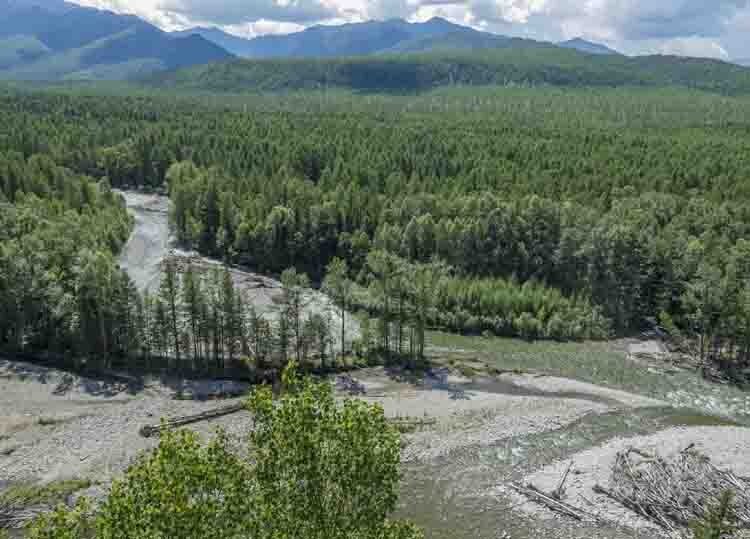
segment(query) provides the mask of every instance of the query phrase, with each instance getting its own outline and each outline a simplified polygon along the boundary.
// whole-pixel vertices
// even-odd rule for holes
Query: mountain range
[[[416,53],[440,50],[483,49],[547,46],[551,44],[528,39],[515,38],[484,32],[452,23],[444,19],[436,17],[421,23],[410,23],[400,19],[395,19],[329,26],[317,25],[295,33],[283,35],[270,35],[247,39],[236,36],[214,27],[201,27],[175,32],[171,35],[182,37],[195,34],[215,43],[237,56],[247,58],[299,58],[303,57],[326,58],[401,53]],[[577,38],[557,45],[591,54],[620,54],[606,46]]]
[[[296,33],[244,39],[215,28],[197,28],[168,33],[135,16],[82,7],[64,0],[0,0],[0,79],[49,81],[66,80],[113,80],[136,79],[149,86],[207,91],[247,91],[337,87],[361,90],[419,91],[447,85],[659,86],[679,86],[725,93],[750,93],[750,69],[714,60],[659,56],[627,57],[604,45],[577,38],[559,44],[487,33],[436,18],[416,24],[397,19],[330,26],[316,25]]]
[[[83,7],[60,0],[0,0],[0,78],[26,80],[97,79],[125,79],[164,70],[168,70],[230,59],[232,55],[216,44],[198,35],[175,37],[134,16],[117,14],[107,11]]]

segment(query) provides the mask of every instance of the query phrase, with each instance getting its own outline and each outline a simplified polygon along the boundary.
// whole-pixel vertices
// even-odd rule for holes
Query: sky
[[[80,4],[135,14],[167,30],[182,29],[194,26],[217,26],[237,35],[248,37],[272,33],[290,33],[315,24],[333,24],[399,17],[412,21],[422,21],[437,16],[485,31],[552,41],[581,37],[609,45],[626,54],[658,53],[731,59],[750,58],[750,0],[73,0]]]

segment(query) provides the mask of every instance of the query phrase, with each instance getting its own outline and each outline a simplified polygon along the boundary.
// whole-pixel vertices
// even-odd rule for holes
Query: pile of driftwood
[[[0,530],[7,529],[20,529],[43,513],[49,509],[43,506],[28,506],[28,500],[22,496],[12,496],[4,495],[0,497]]]
[[[730,490],[734,495],[733,512],[737,520],[736,524],[742,528],[750,528],[750,481],[736,476],[729,471],[721,470],[714,466],[709,459],[691,446],[671,457],[664,458],[632,448],[619,454],[614,465],[609,489],[598,485],[593,489],[598,493],[603,494],[645,518],[671,532],[687,527],[691,523],[705,517],[707,512],[718,505],[722,494]]]

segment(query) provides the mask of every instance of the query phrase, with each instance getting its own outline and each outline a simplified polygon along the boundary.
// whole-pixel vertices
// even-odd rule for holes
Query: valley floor
[[[389,417],[413,420],[416,430],[405,435],[400,513],[425,528],[429,539],[485,539],[654,538],[659,532],[592,494],[591,486],[607,481],[609,465],[616,451],[633,443],[658,452],[674,452],[694,442],[719,464],[750,476],[747,457],[750,447],[750,395],[730,386],[710,384],[693,371],[668,366],[658,358],[662,350],[658,342],[633,340],[610,343],[566,343],[536,342],[430,333],[428,355],[435,368],[419,374],[377,367],[352,373],[366,388],[365,400],[381,405]],[[153,378],[128,382],[89,379],[21,362],[0,361],[0,484],[45,483],[76,478],[94,483],[84,494],[103,496],[109,483],[158,440],[139,436],[141,427],[158,423],[161,418],[190,415],[241,401],[237,398],[214,402],[209,396],[219,393],[239,394],[248,388],[237,383],[215,380],[192,382]],[[163,196],[123,193],[137,224],[120,260],[140,290],[156,290],[163,261],[169,255],[206,271],[219,263],[173,247],[167,223],[168,202]],[[559,518],[511,493],[510,483],[531,481],[548,491],[572,461],[569,502],[575,505],[591,502],[614,524],[605,528]],[[230,274],[259,312],[273,316],[279,283],[270,278],[235,268]],[[189,426],[208,437],[221,426],[240,449],[253,421],[249,414],[242,412]],[[330,311],[326,298],[312,291],[308,308]]]
[[[620,514],[619,525],[604,529],[559,518],[509,492],[509,483],[529,480],[547,490],[572,460],[574,473],[567,501],[577,506],[590,499],[606,515],[618,517],[615,509],[590,493],[593,482],[607,482],[609,462],[617,449],[633,444],[661,452],[674,452],[694,442],[718,463],[748,475],[746,456],[750,450],[750,397],[730,387],[709,385],[690,372],[666,374],[651,366],[630,361],[625,351],[629,344],[533,344],[499,339],[463,338],[432,334],[430,352],[439,367],[418,376],[376,367],[353,373],[368,388],[364,400],[381,404],[388,416],[423,420],[424,425],[405,435],[400,513],[424,526],[429,538],[487,538],[654,537],[657,532],[629,514]],[[181,387],[174,381],[152,379],[136,385],[87,379],[24,363],[5,361],[0,362],[0,484],[85,479],[95,482],[85,493],[101,496],[110,480],[123,472],[140,453],[154,446],[157,440],[142,438],[138,432],[143,425],[157,423],[161,417],[188,415],[238,401],[199,400],[220,389],[240,390],[236,383],[206,381]],[[250,414],[240,413],[190,426],[208,437],[219,426],[240,446],[251,424]],[[598,356],[599,369],[579,377],[574,371]],[[176,399],[178,388],[196,400]],[[515,363],[525,362],[528,371],[523,374]]]

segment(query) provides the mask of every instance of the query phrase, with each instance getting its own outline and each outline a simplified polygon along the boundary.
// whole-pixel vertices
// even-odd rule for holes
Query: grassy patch
[[[80,490],[90,487],[93,483],[88,480],[73,479],[52,482],[45,485],[15,485],[8,488],[0,493],[0,506],[6,505],[18,508],[37,506],[43,505],[48,506],[55,506],[66,501],[70,495]]]
[[[636,369],[634,365],[627,361],[624,353],[616,350],[607,342],[584,342],[562,343],[551,341],[528,342],[523,340],[491,337],[468,337],[432,331],[427,337],[436,359],[444,358],[457,366],[464,360],[474,363],[478,361],[486,365],[488,372],[537,372],[623,388],[646,390],[651,386],[655,387],[662,381],[662,377],[645,369]]]
[[[682,372],[668,375],[628,360],[623,350],[618,350],[609,342],[585,342],[563,343],[548,341],[528,342],[520,340],[489,337],[468,337],[432,331],[428,336],[429,350],[432,361],[451,364],[457,367],[463,362],[474,365],[478,362],[483,363],[489,374],[507,372],[533,372],[573,379],[661,399],[679,408],[692,408],[714,416],[732,417],[744,424],[750,423],[750,395],[734,387],[713,385],[694,372]]]

